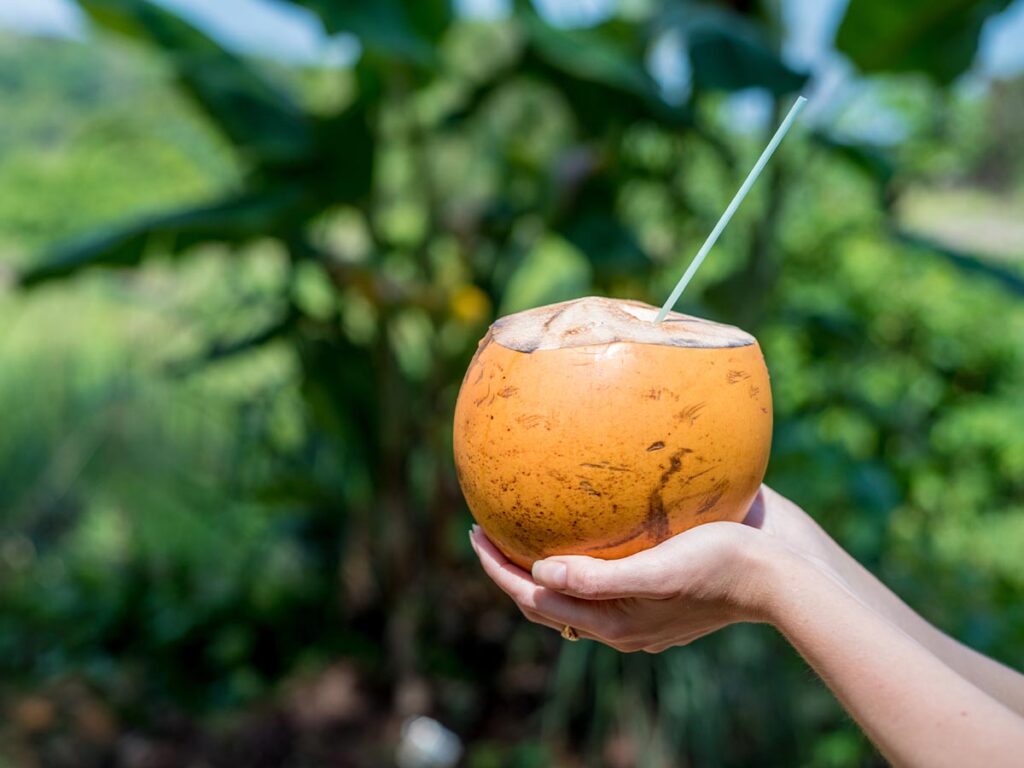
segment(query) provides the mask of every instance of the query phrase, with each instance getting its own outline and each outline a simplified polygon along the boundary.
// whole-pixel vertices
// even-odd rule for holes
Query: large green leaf
[[[345,111],[317,121],[314,129],[316,153],[306,165],[289,170],[285,177],[309,186],[326,204],[337,202],[360,203],[369,195],[374,171],[375,141],[371,119],[366,105],[361,100]]]
[[[650,266],[649,258],[641,246],[634,232],[619,219],[611,209],[584,209],[564,223],[560,230],[567,240],[587,255],[597,277],[632,275],[643,274]]]
[[[791,69],[757,37],[741,26],[708,21],[690,25],[686,36],[695,84],[700,88],[732,91],[750,88],[763,88],[778,96],[786,95],[800,90],[808,79],[807,75]]]
[[[534,307],[581,297],[586,294],[591,284],[592,273],[590,265],[585,256],[565,240],[553,235],[544,238],[533,247],[509,278],[500,311],[503,315]]]
[[[663,98],[657,85],[644,66],[644,52],[649,41],[643,30],[623,22],[613,21],[585,29],[560,29],[549,26],[530,11],[521,11],[519,17],[525,33],[526,44],[519,70],[557,88],[569,104],[582,128],[589,136],[602,136],[610,126],[619,126],[640,120],[649,120],[677,126],[691,122],[691,113],[686,105],[679,106],[668,104]]]
[[[903,0],[899,2],[882,2],[866,0],[852,0],[838,32],[837,47],[863,71],[869,73],[888,71],[900,72],[915,71],[926,73],[939,83],[948,84],[970,67],[974,60],[982,27],[988,17],[1006,8],[1010,0]]]
[[[199,243],[221,243],[236,244],[290,230],[309,213],[309,203],[302,189],[295,187],[278,187],[271,190],[254,191],[210,205],[153,216],[112,232],[103,232],[58,249],[39,265],[26,271],[19,276],[18,282],[25,287],[63,277],[92,266],[130,267],[138,264],[150,253],[180,253]]]
[[[522,19],[530,41],[542,59],[569,75],[621,91],[632,93],[643,98],[657,98],[657,85],[643,66],[643,39],[638,35],[635,27],[621,22],[609,22],[597,27],[582,29],[559,29],[546,24],[533,14],[524,14]]]
[[[167,366],[166,371],[173,376],[184,376],[203,370],[212,364],[223,362],[242,356],[262,348],[271,342],[282,338],[293,328],[296,318],[294,313],[289,311],[264,326],[252,331],[241,337],[228,340],[215,340],[201,353],[193,357],[175,362]]]
[[[225,50],[208,37],[175,15],[151,3],[137,0],[79,0],[92,19],[103,27],[160,49],[172,64],[180,83],[211,118],[215,124],[238,149],[272,161],[292,161],[309,153],[311,148],[310,127],[307,118],[287,93],[269,83],[242,60]]]
[[[616,206],[617,179],[607,171],[598,173],[586,180],[582,187],[571,192],[566,210],[559,211],[549,224],[587,257],[597,280],[610,277],[641,274],[650,267],[650,260],[633,231],[622,220]]]
[[[893,233],[897,240],[911,247],[940,256],[963,271],[982,276],[994,281],[1015,295],[1024,297],[1024,274],[1019,270],[990,261],[943,244],[933,239],[919,236],[896,229]]]
[[[812,139],[818,144],[850,162],[882,184],[888,184],[895,174],[895,161],[880,147],[860,142],[856,142],[837,137],[822,131],[817,131],[812,134]]]
[[[867,175],[875,184],[878,194],[879,205],[882,210],[889,211],[895,199],[893,191],[893,182],[896,175],[896,164],[894,159],[881,147],[834,136],[824,131],[815,131],[811,135],[813,141],[836,156],[843,159]]]
[[[692,112],[687,104],[678,105],[666,102],[657,83],[646,69],[645,56],[650,40],[645,29],[637,25],[615,20],[583,29],[566,29],[553,27],[541,19],[527,2],[518,2],[515,18],[523,45],[511,68],[497,71],[492,78],[477,85],[462,103],[446,117],[453,125],[472,115],[500,88],[507,83],[511,73],[524,76],[558,91],[571,110],[584,137],[605,139],[609,130],[641,121],[649,121],[679,127],[692,125]]]
[[[452,20],[453,14],[451,0],[375,0],[371,3],[364,0],[295,0],[317,13],[330,33],[346,32],[357,36],[364,47],[370,50],[422,64],[430,64],[436,60],[434,45]]]
[[[661,15],[657,25],[662,31],[675,30],[679,34],[691,66],[693,84],[697,89],[735,91],[750,88],[762,88],[777,96],[784,96],[800,90],[806,83],[808,75],[790,68],[765,40],[759,29],[740,16],[720,9],[702,7],[670,10]]]

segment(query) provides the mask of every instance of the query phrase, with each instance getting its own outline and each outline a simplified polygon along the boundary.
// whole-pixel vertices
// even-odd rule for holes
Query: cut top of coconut
[[[654,323],[659,309],[642,302],[598,297],[587,297],[527,310],[498,319],[491,327],[491,337],[501,346],[521,352],[528,352],[624,342],[695,348],[721,348],[746,346],[755,343],[754,337],[739,328],[671,311],[661,323]]]

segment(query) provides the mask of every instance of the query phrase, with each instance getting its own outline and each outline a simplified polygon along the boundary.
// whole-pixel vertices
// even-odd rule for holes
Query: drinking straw
[[[674,306],[692,278],[744,199],[793,123],[806,104],[807,98],[799,96],[790,110],[712,231],[662,307],[654,322],[661,323]]]

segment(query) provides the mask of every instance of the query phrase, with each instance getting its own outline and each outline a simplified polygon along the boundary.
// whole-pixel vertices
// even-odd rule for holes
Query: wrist
[[[779,598],[780,584],[786,573],[785,561],[794,556],[786,546],[760,533],[754,533],[743,542],[733,569],[736,576],[732,592],[732,604],[738,615],[737,620],[758,623],[771,623],[775,612],[774,605]]]
[[[751,584],[749,606],[750,620],[770,624],[780,629],[783,622],[791,613],[790,608],[799,597],[815,584],[832,583],[845,592],[850,592],[839,575],[824,560],[773,542],[772,546],[760,547],[753,553],[747,572]]]

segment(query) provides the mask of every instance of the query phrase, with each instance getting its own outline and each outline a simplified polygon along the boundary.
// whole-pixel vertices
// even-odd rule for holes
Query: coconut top
[[[661,323],[654,324],[658,309],[642,302],[598,297],[587,297],[527,310],[498,319],[491,325],[491,336],[498,343],[507,348],[522,352],[625,342],[693,348],[719,348],[747,346],[755,342],[754,337],[738,328],[671,311]]]

